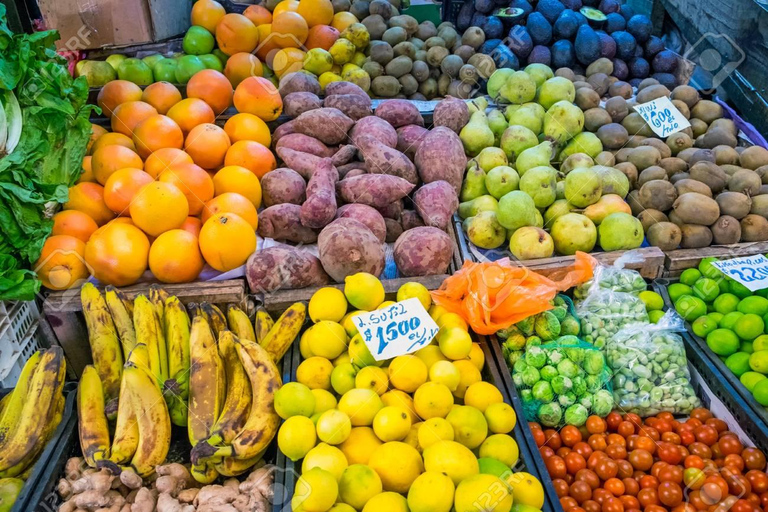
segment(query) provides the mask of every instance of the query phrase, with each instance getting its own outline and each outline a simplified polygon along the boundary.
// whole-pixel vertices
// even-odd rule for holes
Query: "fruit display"
[[[468,512],[475,510],[481,495],[493,489],[496,511],[539,511],[544,505],[544,491],[538,479],[519,470],[519,448],[511,433],[516,423],[516,414],[495,386],[482,380],[481,371],[486,363],[481,345],[474,343],[462,318],[433,305],[427,288],[417,283],[406,283],[397,291],[397,299],[417,298],[441,328],[430,344],[415,352],[384,361],[376,361],[351,319],[356,313],[387,307],[382,283],[371,275],[348,276],[344,289],[320,288],[309,301],[309,315],[314,324],[302,334],[299,348],[303,359],[296,371],[296,381],[284,384],[275,394],[275,409],[283,420],[278,433],[278,448],[301,469],[291,503],[293,510],[327,510]]]

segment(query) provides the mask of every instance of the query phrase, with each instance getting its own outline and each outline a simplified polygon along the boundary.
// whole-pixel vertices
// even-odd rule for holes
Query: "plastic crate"
[[[0,385],[6,387],[13,387],[26,360],[38,349],[42,347],[42,340],[38,330],[38,325],[40,314],[39,310],[35,302],[30,301],[26,302],[7,302],[2,305],[0,323]]]
[[[443,0],[441,8],[441,16],[443,21],[446,22],[447,21],[456,24],[459,12],[464,4],[464,0]]]

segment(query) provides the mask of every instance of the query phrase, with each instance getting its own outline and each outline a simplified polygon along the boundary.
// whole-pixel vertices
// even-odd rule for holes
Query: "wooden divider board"
[[[727,259],[768,253],[768,241],[763,242],[754,242],[742,243],[725,246],[712,246],[704,248],[692,249],[681,249],[665,252],[664,272],[662,277],[679,277],[684,270],[697,267],[699,263],[703,258],[712,257],[719,259]]]

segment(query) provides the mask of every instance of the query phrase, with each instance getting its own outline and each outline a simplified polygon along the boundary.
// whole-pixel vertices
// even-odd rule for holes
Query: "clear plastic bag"
[[[607,343],[604,351],[609,365],[613,373],[613,394],[618,407],[624,411],[636,413],[642,417],[652,416],[664,411],[676,414],[687,414],[701,403],[691,385],[687,359],[683,339],[676,333],[685,331],[685,324],[675,311],[668,311],[657,324],[636,324],[622,329]]]
[[[629,251],[617,259],[612,266],[600,265],[594,270],[594,278],[576,287],[573,292],[574,298],[578,301],[584,300],[588,295],[593,287],[596,285],[604,289],[609,289],[616,292],[621,292],[637,294],[647,289],[647,285],[644,279],[637,271],[624,268],[628,263],[640,263],[644,259],[643,255],[635,251]]]
[[[591,292],[577,307],[577,313],[581,321],[582,339],[598,348],[603,348],[621,329],[636,323],[648,323],[649,319],[645,304],[634,294],[622,292],[615,292],[608,288],[595,287]]]

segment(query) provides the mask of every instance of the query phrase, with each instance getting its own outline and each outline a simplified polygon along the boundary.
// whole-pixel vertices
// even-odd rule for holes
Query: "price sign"
[[[664,138],[691,126],[687,119],[680,112],[674,105],[668,97],[661,97],[646,103],[635,106],[634,108],[657,135]]]
[[[357,315],[353,317],[353,321],[374,358],[378,361],[386,360],[418,350],[429,344],[437,333],[439,329],[434,321],[417,298],[410,298],[392,305],[387,308]]]
[[[732,278],[745,286],[751,291],[755,291],[768,288],[768,258],[761,254],[721,261],[714,261],[711,263],[728,277]]]

